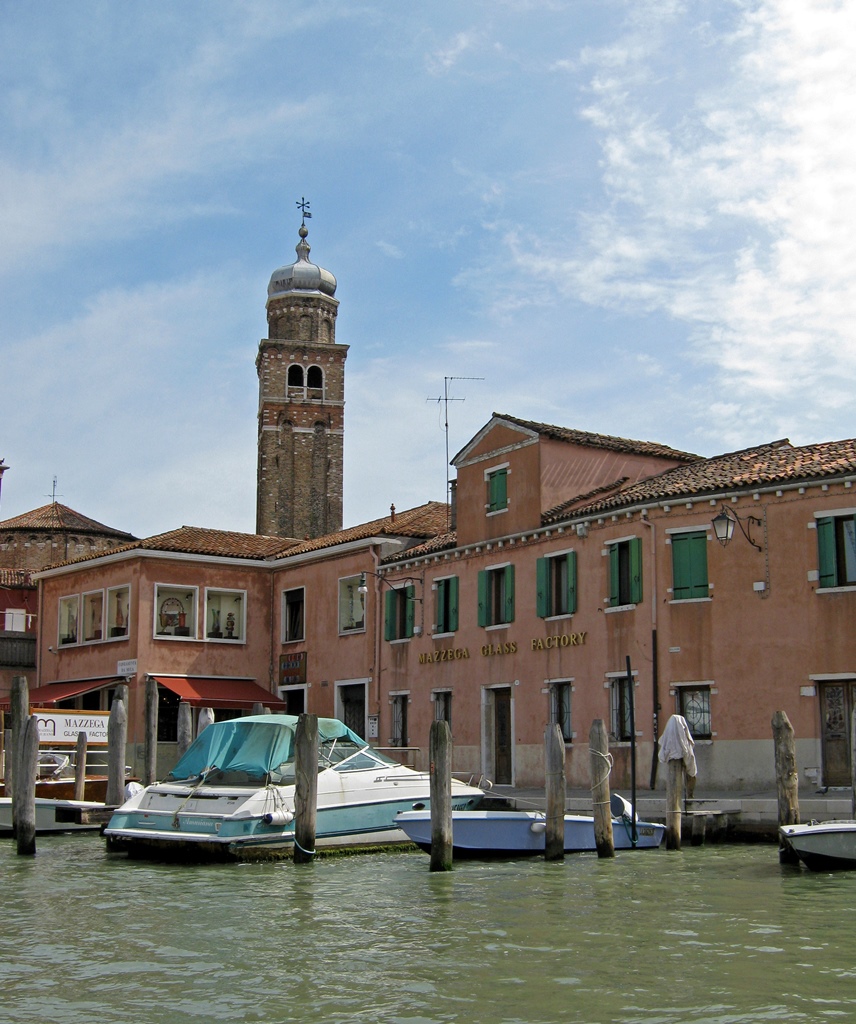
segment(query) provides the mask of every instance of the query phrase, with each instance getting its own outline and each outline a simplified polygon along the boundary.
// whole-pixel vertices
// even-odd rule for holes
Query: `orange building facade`
[[[455,770],[513,786],[544,785],[543,737],[546,724],[557,721],[565,737],[569,785],[589,786],[589,732],[594,719],[604,719],[611,737],[614,786],[627,786],[634,732],[639,786],[665,784],[656,770],[656,740],[671,713],[684,714],[695,736],[700,787],[750,791],[774,784],[771,718],[781,708],[794,726],[801,786],[847,786],[850,780],[850,716],[856,696],[856,499],[856,442],[846,441],[796,448],[783,441],[707,460],[659,446],[495,415],[457,457],[456,503],[449,532],[446,506],[434,503],[307,541],[186,528],[38,573],[41,623],[35,701],[60,706],[107,708],[117,682],[129,682],[129,764],[142,765],[145,679],[156,677],[161,695],[161,767],[169,769],[178,702],[213,708],[218,716],[248,713],[256,705],[341,718],[377,746],[397,748],[403,760],[426,769],[430,721],[445,717],[453,727]],[[733,534],[726,546],[717,542],[713,522],[726,510]]]

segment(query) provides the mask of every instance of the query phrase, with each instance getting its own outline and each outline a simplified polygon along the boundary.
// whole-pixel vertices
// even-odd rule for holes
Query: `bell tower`
[[[269,282],[267,304],[268,337],[260,342],[256,363],[259,383],[257,498],[256,533],[297,539],[314,538],[341,529],[343,507],[344,367],[349,346],[336,344],[335,333],[338,302],[335,298],[336,279],[330,272],[309,262],[310,247],[307,241],[308,201],[297,203],[302,213],[296,262],[275,270]]]

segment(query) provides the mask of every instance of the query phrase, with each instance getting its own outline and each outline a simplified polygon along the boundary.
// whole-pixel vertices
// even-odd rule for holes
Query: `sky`
[[[255,365],[270,274],[295,260],[300,198],[310,200],[309,257],[338,278],[337,342],[350,345],[346,367],[344,526],[445,497],[448,462],[496,412],[711,455],[787,437],[796,445],[852,437],[856,350],[856,5],[845,0],[387,0],[148,0],[144,3],[0,0],[0,459],[5,459],[0,520],[57,500],[100,522],[143,538],[184,525],[254,531],[258,384]]]

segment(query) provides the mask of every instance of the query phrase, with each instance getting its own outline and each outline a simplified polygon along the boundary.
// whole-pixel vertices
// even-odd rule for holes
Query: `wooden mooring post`
[[[800,823],[798,795],[798,775],[796,767],[795,741],[793,728],[784,710],[779,710],[774,713],[771,723],[774,741],[778,805],[778,826]],[[781,863],[798,863],[798,858],[792,848],[779,842],[779,858]]]
[[[598,858],[614,858],[614,841],[610,803],[610,788],[609,779],[612,763],[608,748],[608,736],[603,719],[594,719],[590,732],[590,767],[595,839]]]
[[[28,716],[23,731],[17,768],[17,819],[16,838],[18,855],[36,855],[36,806],[35,789],[38,764],[39,742],[38,723],[36,715]]]
[[[681,850],[681,833],[682,817],[681,806],[683,798],[685,769],[684,761],[679,758],[670,758],[667,763],[666,820],[666,830],[665,834],[667,850]]]
[[[13,836],[17,834],[18,802],[19,791],[18,780],[19,764],[24,731],[29,715],[29,691],[27,678],[23,676],[14,676],[12,682],[10,698],[11,738],[7,759],[5,783],[7,795],[11,797],[12,825]]]
[[[431,835],[430,871],[449,871],[453,865],[453,834],[451,793],[452,741],[449,725],[445,720],[434,720],[431,725],[429,735]]]
[[[565,759],[565,745],[560,726],[555,722],[547,726],[545,732],[545,785],[546,807],[545,857],[547,861],[563,860],[565,849],[565,832],[564,821],[566,798]]]
[[[87,759],[88,739],[86,731],[80,731],[78,734],[75,749],[74,799],[78,801],[84,800],[85,795],[86,759]]]
[[[295,820],[293,862],[299,864],[311,862],[315,855],[317,816],[317,792],[319,743],[317,714],[303,714],[299,716],[295,737]]]
[[[108,720],[108,778],[105,802],[106,806],[120,806],[124,801],[125,769],[127,738],[127,717],[124,699],[117,696],[113,701]]]
[[[177,728],[177,756],[179,760],[182,757],[192,743],[193,735],[193,713],[191,705],[185,702],[181,702],[178,707]]]
[[[197,738],[202,732],[202,731],[214,722],[214,713],[213,708],[208,707],[204,707],[199,710],[197,721]]]

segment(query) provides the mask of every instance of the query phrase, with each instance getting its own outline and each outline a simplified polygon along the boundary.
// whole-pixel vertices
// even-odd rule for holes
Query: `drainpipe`
[[[656,541],[656,530],[654,524],[648,520],[646,510],[642,510],[640,521],[649,528],[651,541],[652,584],[651,599],[652,616],[651,633],[652,667],[652,710],[653,732],[653,751],[650,778],[650,789],[655,790],[658,763],[659,743],[659,714],[661,707],[659,700],[659,682],[657,614],[658,608]]]
[[[374,701],[375,705],[375,712],[378,717],[378,742],[380,742],[381,677],[381,670],[380,665],[382,616],[379,612],[379,603],[380,581],[378,577],[379,559],[378,550],[374,545],[371,549],[372,562],[374,575],[372,577],[373,581],[374,605],[373,611],[374,619],[374,635],[373,668],[375,687]]]

